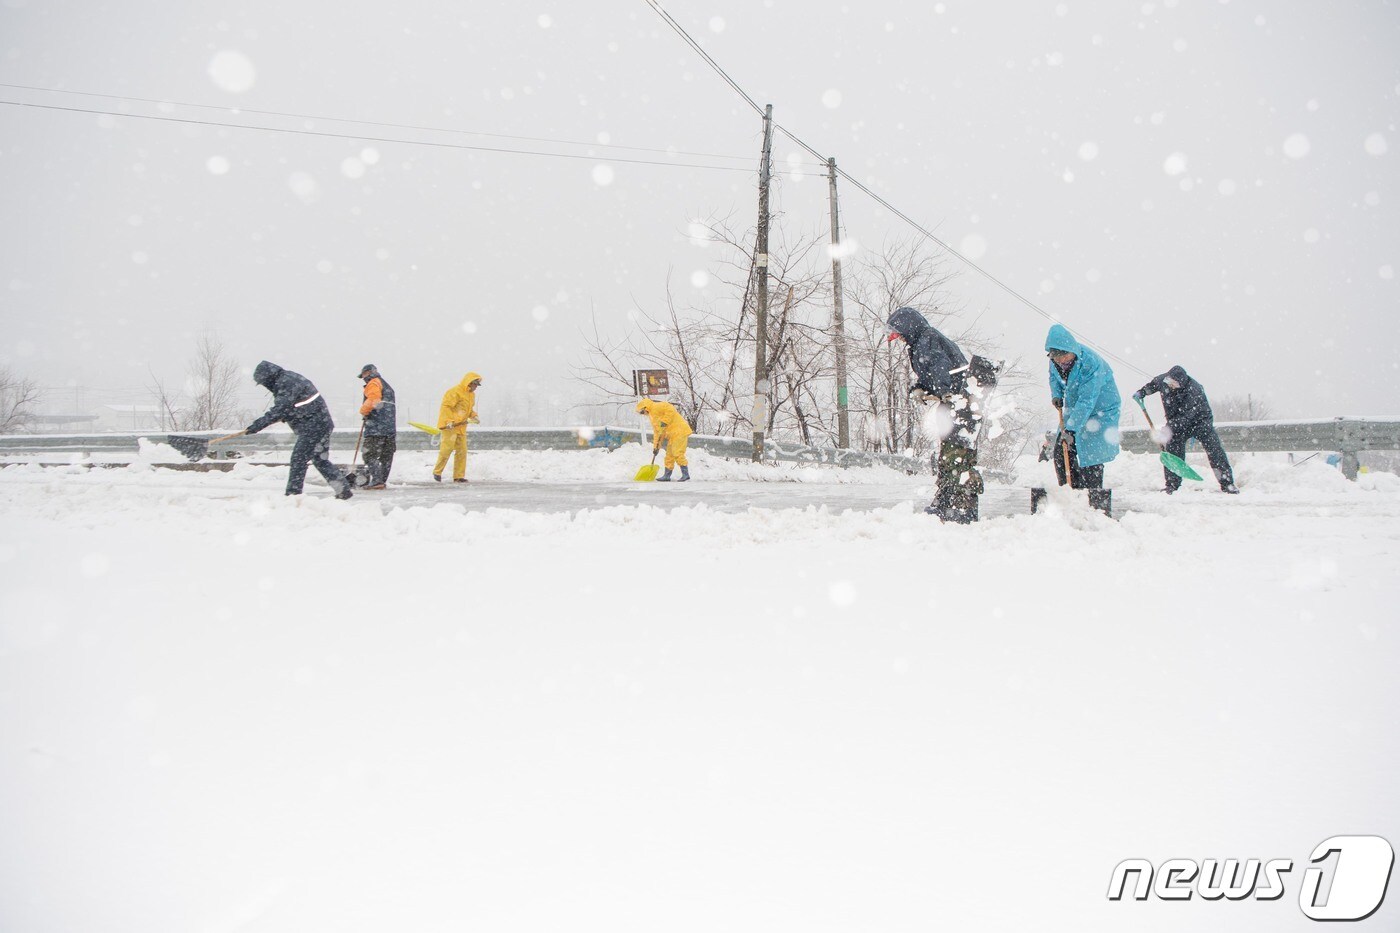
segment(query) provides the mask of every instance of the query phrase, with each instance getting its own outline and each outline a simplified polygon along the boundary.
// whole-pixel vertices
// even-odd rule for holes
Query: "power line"
[[[1054,316],[958,251],[842,169],[837,167],[836,172],[858,189],[954,257],[1039,315],[1052,323],[1060,323]],[[645,1],[751,106],[761,114],[765,111],[714,61],[670,14],[660,7],[658,0]],[[1139,367],[1115,354],[1096,342],[1084,339],[1081,333],[1079,339],[1124,366],[1145,376],[1150,375]],[[783,126],[777,125],[777,129],[800,147],[826,165],[827,158]]]
[[[649,4],[678,35],[711,66],[713,70],[761,116],[765,113],[764,108],[759,106],[756,102],[700,45],[656,0],[646,0]]]
[[[0,88],[91,97],[128,102],[199,109],[214,110],[234,115],[249,114],[340,123],[345,123],[394,129],[445,133],[522,141],[655,153],[750,162],[752,156],[746,156],[679,150],[672,147],[662,148],[640,147],[533,136],[524,136],[424,125],[420,125],[324,116],[312,114],[234,107],[119,95],[17,84],[0,83]]]
[[[0,105],[56,111],[110,116],[189,125],[200,125],[230,129],[240,129],[317,137],[459,150],[531,155],[548,157],[734,172],[753,173],[750,167],[713,165],[571,153],[550,152],[538,150],[472,145],[314,130],[232,123],[168,116],[128,113],[118,111],[64,106],[7,100],[0,100]],[[804,174],[819,178],[822,173],[788,173],[795,175]]]

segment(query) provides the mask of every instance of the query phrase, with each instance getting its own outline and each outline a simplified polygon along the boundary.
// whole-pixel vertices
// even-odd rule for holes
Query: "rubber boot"
[[[1111,504],[1111,489],[1088,489],[1088,496],[1089,503],[1092,508],[1102,511],[1107,516],[1112,517]]]
[[[689,481],[691,478],[687,465],[681,465],[681,476],[679,480],[681,482]]]
[[[662,475],[656,478],[656,482],[667,482],[672,481],[672,477],[673,469],[666,469]]]
[[[339,491],[335,494],[335,498],[341,500],[349,500],[353,495],[350,481],[347,480],[342,482]]]

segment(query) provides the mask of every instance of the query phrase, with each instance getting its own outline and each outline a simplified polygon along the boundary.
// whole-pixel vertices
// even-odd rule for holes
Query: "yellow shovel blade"
[[[441,432],[437,427],[417,422],[409,421],[409,425],[433,435],[439,435]]]
[[[633,481],[644,482],[654,481],[660,469],[659,465],[653,463],[649,463],[638,469]]]

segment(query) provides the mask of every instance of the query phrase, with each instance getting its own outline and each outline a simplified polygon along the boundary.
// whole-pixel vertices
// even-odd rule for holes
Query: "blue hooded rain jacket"
[[[1080,344],[1064,326],[1056,324],[1050,328],[1045,345],[1046,351],[1056,350],[1074,353],[1077,358],[1067,377],[1062,376],[1053,360],[1049,360],[1049,382],[1052,399],[1063,399],[1065,429],[1074,432],[1078,463],[1082,467],[1104,464],[1114,459],[1119,453],[1119,428],[1121,401],[1111,368],[1095,351]]]

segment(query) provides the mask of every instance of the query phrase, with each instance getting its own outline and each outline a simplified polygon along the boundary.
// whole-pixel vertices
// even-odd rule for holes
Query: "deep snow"
[[[968,528],[941,526],[918,513],[927,481],[888,471],[763,467],[699,458],[693,491],[763,473],[814,488],[844,480],[888,489],[890,508],[866,510],[609,507],[566,513],[332,502],[321,487],[297,501],[279,496],[283,472],[242,465],[230,475],[24,467],[0,469],[0,802],[0,929],[34,931],[564,930],[1309,929],[1295,896],[1311,846],[1333,833],[1376,833],[1400,841],[1397,621],[1400,478],[1371,473],[1352,485],[1326,466],[1242,457],[1239,498],[1198,487],[1168,500],[1154,458],[1125,456],[1108,475],[1133,508],[1112,522],[1073,502]],[[1113,866],[1123,858],[1294,858],[1287,896],[1270,903],[1109,903],[1104,895]],[[473,454],[474,478],[612,484],[620,453]],[[427,463],[404,457],[397,478],[419,481]],[[1019,482],[1041,483],[1046,465],[1022,461]],[[1395,893],[1365,927],[1394,922]],[[764,483],[762,496],[780,503],[782,483]]]

